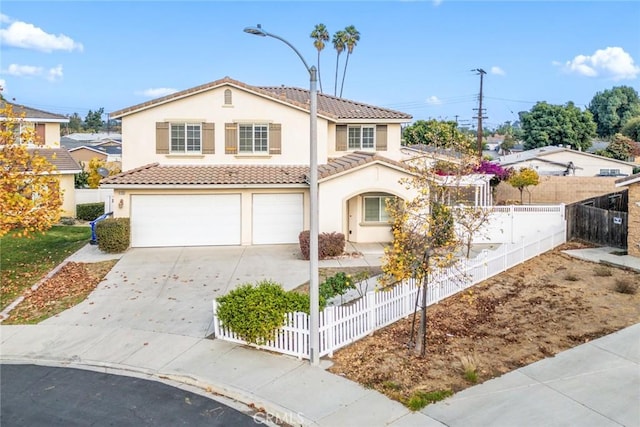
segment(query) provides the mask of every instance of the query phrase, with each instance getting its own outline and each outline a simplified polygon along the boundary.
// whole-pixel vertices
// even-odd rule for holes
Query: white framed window
[[[605,176],[615,176],[620,175],[620,169],[600,169],[600,175]]]
[[[202,149],[202,131],[200,123],[170,123],[170,149],[171,153],[201,153]]]
[[[366,125],[356,126],[350,125],[348,128],[348,150],[371,150],[375,149],[375,126],[371,125]]]
[[[373,195],[363,197],[363,218],[364,222],[388,222],[390,218],[386,208],[387,199],[388,200],[392,199],[392,196],[386,195]]]
[[[255,153],[264,154],[268,153],[269,139],[269,126],[266,124],[239,124],[238,139],[239,137],[238,146],[238,153]]]

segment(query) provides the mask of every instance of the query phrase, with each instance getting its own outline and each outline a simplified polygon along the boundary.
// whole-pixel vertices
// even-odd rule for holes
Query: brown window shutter
[[[387,149],[387,125],[377,125],[376,128],[376,150],[379,151],[386,151]]]
[[[169,122],[156,122],[156,154],[169,154],[170,150],[169,149]]]
[[[202,125],[203,133],[203,137],[202,154],[215,154],[215,123],[203,123]]]
[[[282,154],[281,139],[281,124],[273,123],[269,125],[269,154]]]
[[[36,141],[38,143],[45,144],[49,141],[45,141],[45,124],[39,123],[35,125]]]
[[[237,124],[233,123],[225,123],[225,154],[237,154],[238,150],[237,128]]]
[[[336,151],[347,151],[347,125],[337,125],[336,128]]]

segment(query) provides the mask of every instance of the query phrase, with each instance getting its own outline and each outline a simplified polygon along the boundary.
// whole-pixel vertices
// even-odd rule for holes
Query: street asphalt
[[[25,363],[95,369],[110,373],[135,373],[153,379],[165,379],[200,388],[213,396],[218,394],[254,407],[263,408],[270,417],[294,425],[333,426],[615,426],[640,427],[640,324],[590,342],[463,391],[443,401],[415,412],[377,392],[325,371],[331,360],[323,360],[320,367],[311,366],[305,361],[215,339],[207,339],[211,331],[211,300],[240,284],[268,278],[281,283],[290,290],[308,278],[308,263],[298,258],[295,245],[242,247],[129,249],[101,284],[83,303],[37,325],[19,326],[0,325],[0,359],[2,363]],[[363,245],[352,249],[365,255],[329,261],[340,265],[379,265],[382,245]],[[93,262],[112,257],[88,245],[71,257],[72,261]],[[597,262],[609,254],[608,247],[585,255]],[[624,257],[627,268],[640,268],[640,258]]]

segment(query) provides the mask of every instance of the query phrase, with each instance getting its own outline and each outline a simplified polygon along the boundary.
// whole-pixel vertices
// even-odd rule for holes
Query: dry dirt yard
[[[640,273],[571,258],[560,250],[583,247],[578,243],[569,243],[541,255],[428,308],[428,345],[426,357],[420,358],[407,349],[411,327],[411,317],[397,322],[335,353],[330,371],[378,391],[409,406],[411,396],[437,391],[457,392],[473,385],[474,381],[465,378],[465,368],[476,367],[477,384],[583,343],[640,322]]]

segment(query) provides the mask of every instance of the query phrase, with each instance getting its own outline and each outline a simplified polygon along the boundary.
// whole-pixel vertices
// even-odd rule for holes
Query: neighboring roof
[[[80,150],[87,150],[107,157],[107,153],[103,150],[98,149],[97,147],[87,146],[83,146],[77,147],[67,150],[71,153]]]
[[[380,156],[373,152],[354,152],[338,158],[330,159],[327,164],[319,165],[318,170],[318,178],[323,179],[340,174],[347,171],[372,163],[383,163],[394,166],[399,169],[403,169],[409,172],[409,168],[406,164]]]
[[[428,153],[431,155],[449,159],[456,159],[458,160],[463,158],[463,154],[458,151],[452,149],[435,147],[430,145],[424,144],[412,144],[412,145],[400,147],[404,153],[413,152],[418,153],[415,155],[419,155],[422,153]]]
[[[227,77],[143,103],[112,112],[110,118],[117,119],[136,112],[144,110],[179,99],[223,86],[231,86],[246,90],[282,103],[304,110],[309,112],[310,90],[292,87],[266,87],[252,86]],[[324,94],[318,92],[318,115],[335,120],[382,120],[406,122],[411,121],[411,115],[393,110],[387,109]]]
[[[69,123],[69,119],[63,115],[52,113],[37,109],[4,101],[0,101],[0,107],[4,107],[5,103],[11,105],[14,113],[18,118],[24,116],[25,120],[29,121],[46,122]],[[1,121],[4,117],[0,117]]]
[[[543,156],[549,155],[553,153],[562,152],[569,152],[573,154],[578,154],[625,165],[630,166],[634,166],[633,163],[623,161],[593,154],[582,151],[574,150],[566,147],[552,146],[546,146],[521,152],[500,157],[496,162],[502,165],[507,165],[514,164],[534,159],[541,160]]]
[[[305,178],[308,171],[308,166],[254,165],[161,165],[157,163],[153,163],[103,179],[101,185],[109,186],[114,185],[118,186],[123,185],[216,185],[291,184],[306,184]]]
[[[32,151],[46,158],[49,163],[53,164],[56,168],[56,172],[63,173],[79,173],[83,170],[81,168],[66,149],[62,148],[33,148],[28,151]]]
[[[628,186],[636,183],[640,183],[640,173],[637,173],[623,178],[621,178],[615,181],[615,186],[617,187]]]
[[[80,141],[86,144],[87,142],[96,143],[96,144],[104,142],[107,140],[121,141],[122,137],[121,134],[101,132],[101,133],[79,133],[75,133],[67,135],[63,138],[67,138],[71,140]]]

